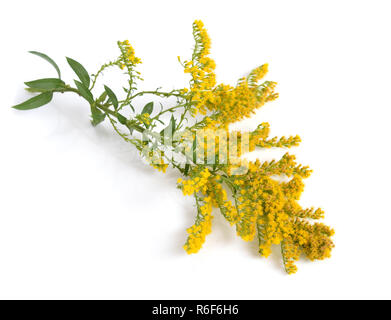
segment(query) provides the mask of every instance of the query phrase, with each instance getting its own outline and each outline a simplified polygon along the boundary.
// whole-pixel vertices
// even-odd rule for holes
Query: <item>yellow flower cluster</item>
[[[161,172],[165,173],[168,167],[168,163],[165,163],[164,158],[163,160],[164,154],[164,152],[149,151],[146,155],[145,155],[147,160],[151,166]]]
[[[160,163],[151,163],[151,166],[159,171],[163,172],[164,173],[165,173],[168,167],[168,164],[164,162],[163,158],[162,160],[161,158]]]
[[[267,123],[261,123],[257,128],[257,129],[252,132],[250,136],[250,151],[254,151],[255,147],[268,148],[274,147],[279,148],[285,147],[286,148],[294,147],[300,145],[301,139],[298,135],[294,136],[291,136],[287,138],[284,136],[280,138],[276,137],[269,139],[268,138],[270,130],[270,125]]]
[[[214,60],[208,57],[210,52],[211,42],[202,22],[198,20],[193,23],[193,33],[195,40],[195,47],[193,52],[192,61],[184,61],[184,72],[191,74],[191,85],[190,96],[195,108],[192,110],[195,115],[197,113],[206,114],[206,103],[208,100],[213,98],[212,90],[216,84],[216,77],[214,71],[216,66]]]
[[[194,165],[186,175],[188,179],[178,179],[178,186],[185,195],[194,195],[197,206],[197,216],[194,225],[187,229],[188,236],[184,248],[189,254],[198,252],[205,241],[206,236],[211,232],[212,208],[217,208],[229,223],[236,226],[237,234],[245,241],[258,240],[260,254],[265,257],[270,255],[272,245],[280,245],[285,269],[289,274],[297,271],[295,263],[303,252],[310,260],[328,258],[334,245],[330,238],[333,234],[333,230],[326,226],[318,223],[312,224],[304,219],[322,219],[324,215],[322,209],[303,209],[298,202],[304,187],[303,178],[307,178],[311,172],[309,168],[296,163],[295,156],[286,153],[280,160],[248,162],[240,158],[244,151],[254,151],[256,147],[265,148],[289,148],[298,145],[301,141],[299,136],[269,138],[270,128],[269,123],[261,123],[253,132],[229,131],[228,125],[248,117],[267,102],[275,99],[279,96],[274,91],[276,83],[269,81],[258,84],[268,72],[268,65],[265,64],[251,71],[248,76],[240,79],[236,86],[222,84],[216,85],[215,62],[209,57],[211,42],[202,21],[194,21],[193,28],[195,45],[191,61],[183,61],[184,71],[191,76],[190,89],[185,88],[179,91],[190,104],[192,113],[211,114],[204,117],[199,126],[182,137],[185,153],[192,154]],[[129,64],[133,65],[140,62],[134,56],[134,51],[128,42],[124,42],[125,55]],[[162,160],[152,165],[157,169],[165,171],[167,164]],[[147,126],[151,124],[149,115],[140,115],[138,119]],[[284,182],[275,179],[276,176],[288,177],[290,181]],[[204,165],[213,159],[213,170]],[[227,190],[232,191],[232,199],[228,199]],[[198,129],[209,130],[200,134]],[[219,169],[221,174],[215,174]]]
[[[288,153],[285,153],[282,158],[278,161],[273,160],[271,161],[266,161],[261,164],[259,160],[250,163],[249,165],[250,171],[254,171],[261,172],[269,176],[276,175],[284,175],[290,177],[296,174],[301,177],[305,178],[309,177],[312,171],[308,166],[302,166],[301,164],[297,164],[295,160],[297,158],[293,155],[289,155]]]
[[[213,99],[208,100],[206,103],[206,107],[213,112],[217,112],[219,121],[224,124],[230,124],[251,116],[258,108],[262,107],[265,103],[276,99],[279,96],[274,91],[276,84],[275,82],[267,81],[259,87],[250,86],[247,81],[241,81],[235,87],[228,85],[221,84],[217,86],[213,92]]]
[[[218,122],[223,126],[243,119],[252,115],[255,110],[259,108],[264,104],[277,98],[279,94],[273,93],[276,83],[267,81],[260,85],[258,83],[266,74],[269,66],[265,64],[251,71],[247,78],[239,79],[237,86],[233,86],[221,84],[216,87],[215,62],[209,57],[211,42],[206,30],[202,22],[198,20],[193,23],[193,33],[195,40],[195,47],[193,52],[192,61],[184,61],[184,72],[191,74],[191,84],[189,96],[195,108],[192,111],[196,113],[206,114],[207,111],[215,112],[218,116]]]
[[[300,205],[295,201],[289,199],[286,203],[284,209],[288,214],[301,218],[307,218],[315,220],[324,218],[324,211],[320,208],[316,209],[312,207],[313,208],[302,209]]]
[[[236,224],[240,218],[239,213],[235,205],[228,199],[226,190],[222,186],[221,179],[220,181],[220,176],[217,175],[210,179],[207,187],[207,194],[212,197],[213,206],[220,209],[220,211],[227,221],[232,225]]]
[[[331,241],[330,237],[334,235],[334,230],[327,226],[322,223],[317,223],[311,224],[307,221],[300,220],[296,220],[295,226],[295,232],[292,233],[291,237],[294,243],[301,248],[304,254],[311,260],[322,260],[331,256],[331,251],[334,246],[333,242]]]
[[[266,140],[269,135],[270,130],[270,126],[269,123],[265,122],[263,123],[261,123],[250,135],[250,143],[249,150],[250,152],[255,150],[256,146],[258,146],[260,141],[262,141]]]
[[[151,123],[151,119],[149,114],[148,113],[144,113],[135,117],[141,121],[139,122],[141,122],[147,126],[148,127]]]
[[[202,205],[198,204],[200,200],[197,201],[197,207],[198,213],[197,217],[196,222],[193,226],[187,229],[188,237],[186,242],[184,248],[188,254],[196,253],[200,250],[202,246],[205,241],[206,235],[211,234],[211,228],[213,217],[211,215],[212,209],[211,198],[206,196],[203,200],[204,204]]]
[[[299,247],[295,245],[295,244],[291,238],[286,238],[288,239],[284,239],[281,243],[281,251],[284,265],[285,269],[288,274],[293,274],[297,272],[297,267],[295,264],[296,261],[298,261],[301,253],[301,251]]]
[[[275,137],[268,139],[270,129],[270,125],[267,123],[263,123],[258,126],[257,129],[251,132],[233,131],[229,131],[228,127],[221,127],[219,123],[215,120],[209,118],[205,122],[205,126],[202,131],[198,133],[199,140],[203,140],[203,143],[199,142],[197,146],[197,155],[200,157],[196,159],[203,160],[208,155],[216,155],[216,162],[219,157],[226,160],[240,158],[244,152],[253,152],[257,147],[272,148],[270,147],[283,148],[290,148],[294,146],[298,146],[301,141],[299,136],[284,137],[279,138]]]
[[[283,241],[281,246],[283,259],[286,272],[290,274],[294,273],[298,270],[294,262],[298,260],[302,252],[311,260],[322,260],[331,256],[331,251],[334,245],[330,238],[330,237],[334,235],[334,231],[326,225],[320,223],[310,224],[309,222],[301,220],[296,220],[293,224],[293,233]]]
[[[260,82],[268,72],[268,65],[264,64],[250,72],[247,77],[240,78],[236,85],[216,84],[215,63],[209,56],[211,43],[202,21],[194,21],[193,32],[195,43],[192,59],[183,63],[185,73],[191,76],[190,87],[178,91],[184,98],[192,115],[198,113],[206,115],[179,139],[186,155],[190,155],[193,163],[185,166],[182,171],[188,179],[178,179],[178,186],[185,195],[193,195],[196,201],[197,213],[194,225],[187,229],[188,236],[184,248],[189,254],[199,252],[207,236],[211,231],[212,209],[216,207],[231,225],[235,225],[237,234],[245,241],[257,240],[260,255],[265,257],[269,257],[273,245],[280,245],[284,267],[287,273],[291,274],[297,271],[296,262],[302,253],[311,260],[328,258],[334,245],[331,239],[334,230],[320,223],[311,224],[307,219],[322,219],[325,213],[320,209],[302,208],[298,202],[304,188],[303,179],[312,174],[309,168],[297,163],[295,156],[286,153],[279,160],[265,161],[248,161],[242,158],[243,153],[253,151],[257,148],[290,148],[298,145],[301,141],[299,136],[269,137],[270,125],[266,122],[260,124],[253,132],[229,131],[229,124],[239,121],[250,116],[267,102],[277,99],[278,94],[274,92],[276,83],[269,81]],[[140,118],[141,122],[148,124],[148,119]]]
[[[258,171],[251,170],[242,181],[244,182],[239,187],[241,194],[239,207],[244,213],[243,218],[237,225],[237,233],[245,240],[249,241],[253,240],[257,232],[262,250],[261,254],[267,256],[268,248],[273,244],[279,244],[284,234],[289,232],[289,226],[287,222],[288,216],[282,211],[285,199],[278,182],[262,174]]]
[[[298,200],[299,200],[300,197],[304,189],[304,184],[301,177],[298,175],[294,175],[294,177],[287,183],[281,183],[281,188],[285,195],[286,195],[293,199]]]
[[[206,184],[207,184],[210,173],[208,168],[204,169],[198,173],[196,173],[192,179],[184,180],[180,178],[177,182],[178,183],[180,188],[181,188],[184,195],[192,195],[197,192],[202,191],[206,192]]]
[[[235,177],[234,183],[240,195],[238,199],[241,213],[239,221],[236,225],[238,235],[247,241],[252,241],[257,234],[259,245],[260,255],[267,257],[271,252],[271,245],[276,244],[281,244],[285,267],[288,273],[294,273],[296,269],[294,263],[299,257],[302,251],[310,260],[329,258],[333,243],[330,238],[334,234],[330,228],[322,224],[311,224],[301,218],[319,219],[323,217],[323,210],[304,209],[297,203],[303,190],[302,178],[309,176],[309,170],[295,164],[293,156],[285,155],[279,162],[262,164],[258,161],[250,163],[248,174]],[[293,177],[289,182],[279,182],[273,179],[270,175],[284,175]]]
[[[265,64],[251,71],[246,80],[249,84],[249,85],[253,87],[257,85],[258,81],[259,81],[267,74],[268,70],[268,64]]]
[[[121,69],[123,69],[127,66],[133,66],[142,63],[140,58],[136,57],[134,48],[131,45],[128,40],[124,40],[126,41],[118,42],[122,55],[121,58],[121,64],[119,65]]]
[[[194,225],[190,228],[187,231],[189,235],[187,240],[184,246],[184,248],[188,254],[196,253],[201,249],[203,244],[204,244],[206,236],[207,235],[211,232],[211,227],[213,216],[206,216],[205,219],[199,222],[198,225]]]

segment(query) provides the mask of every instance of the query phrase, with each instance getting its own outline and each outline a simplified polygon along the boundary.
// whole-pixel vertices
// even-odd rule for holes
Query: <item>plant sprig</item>
[[[91,76],[81,63],[69,57],[65,59],[76,76],[71,85],[61,78],[61,71],[55,61],[46,54],[35,51],[29,51],[51,64],[57,72],[58,78],[46,78],[25,82],[27,91],[38,94],[13,108],[20,110],[36,109],[50,103],[55,94],[68,92],[76,94],[85,100],[91,111],[91,124],[96,126],[107,120],[119,136],[126,142],[132,144],[153,167],[164,173],[169,165],[182,176],[176,184],[183,194],[194,196],[197,212],[194,225],[187,230],[188,237],[183,248],[189,253],[195,253],[199,251],[211,229],[213,217],[213,208],[217,209],[230,224],[236,227],[237,234],[245,241],[258,241],[260,255],[267,258],[273,245],[280,245],[284,269],[289,273],[296,272],[296,262],[302,254],[311,260],[328,258],[334,245],[331,239],[334,231],[323,223],[312,223],[311,220],[323,218],[323,210],[313,208],[303,209],[298,202],[304,186],[302,180],[310,175],[311,169],[296,163],[295,157],[286,153],[280,160],[266,161],[248,161],[241,156],[258,148],[289,148],[299,145],[299,136],[269,138],[269,123],[262,123],[253,131],[229,131],[230,124],[251,116],[256,110],[279,96],[274,91],[276,83],[271,81],[260,82],[268,71],[268,65],[264,64],[251,71],[248,76],[239,79],[236,85],[216,84],[215,63],[210,57],[210,39],[201,21],[194,21],[193,26],[194,48],[190,62],[178,59],[189,79],[189,88],[174,89],[170,91],[154,90],[138,90],[137,85],[142,79],[137,67],[141,61],[128,41],[119,41],[120,56],[103,65]],[[97,80],[109,68],[117,68],[123,71],[127,78],[121,98],[107,83],[98,90]],[[175,98],[176,102],[168,105],[162,104],[157,108],[153,98]],[[152,96],[151,102],[139,107],[137,98],[145,95]]]

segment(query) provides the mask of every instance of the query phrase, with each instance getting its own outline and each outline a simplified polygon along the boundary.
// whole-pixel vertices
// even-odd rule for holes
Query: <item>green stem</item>
[[[121,134],[115,124],[113,119],[111,117],[115,118],[120,124],[119,118],[126,118],[117,111],[115,111],[110,109],[110,104],[101,104],[96,101],[94,103],[95,107],[96,107],[105,113],[110,116],[109,119],[116,132],[123,138],[128,142],[132,143],[137,147],[134,139],[130,139]],[[68,87],[53,90],[53,92],[61,92],[59,93],[71,92],[75,93],[81,96],[81,95],[78,89],[67,86]],[[131,124],[130,126],[126,126],[130,129],[133,129],[141,133],[145,133],[145,129],[140,126],[141,125],[135,124]],[[180,166],[174,163],[167,157],[165,157],[173,167],[177,169],[182,173],[184,173],[184,169],[180,168]],[[159,113],[158,117],[165,112],[172,111],[176,108],[183,107],[183,105],[179,105],[168,109],[167,109]],[[151,90],[150,92],[142,92],[145,93],[157,93]],[[171,93],[162,93],[164,94],[171,95]],[[160,91],[158,94],[162,94]]]
[[[101,66],[101,67],[95,75],[93,75],[93,79],[94,77],[90,90],[89,88],[90,92],[94,87],[96,83],[97,79],[102,72],[107,68],[112,66],[116,64],[118,62],[110,62],[108,63],[107,63]]]
[[[182,95],[178,93],[173,93],[177,90],[174,90],[170,92],[162,92],[155,90],[157,91],[141,91],[136,94],[132,96],[131,96],[125,100],[119,102],[124,102],[129,101],[138,96],[141,96],[145,94],[151,94],[163,96],[167,97],[172,96],[174,96],[181,97]]]

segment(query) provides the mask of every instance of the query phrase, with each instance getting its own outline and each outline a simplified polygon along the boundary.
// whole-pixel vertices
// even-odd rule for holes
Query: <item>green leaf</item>
[[[50,91],[50,90],[43,89],[29,88],[28,87],[24,89],[27,91],[33,93],[40,93]]]
[[[105,100],[107,96],[107,93],[104,91],[99,97],[97,100],[98,103],[103,103]]]
[[[171,126],[172,130],[172,132],[173,134],[176,128],[176,124],[175,119],[173,116],[173,114],[171,117],[169,126]]]
[[[118,121],[122,124],[125,125],[126,125],[127,121],[126,117],[125,117],[122,115],[118,113],[117,116]]]
[[[105,85],[104,84],[104,88],[109,98],[109,99],[113,105],[116,111],[118,108],[118,100],[115,94],[110,88]]]
[[[91,105],[91,122],[94,127],[103,121],[105,120],[106,114],[101,111],[96,107],[93,105]]]
[[[40,107],[48,103],[52,100],[53,94],[52,92],[45,92],[32,98],[20,104],[13,106],[13,108],[20,110],[28,110]]]
[[[186,163],[184,170],[184,175],[186,176],[188,173],[190,168],[190,164],[188,163]]]
[[[58,74],[58,78],[61,79],[61,74],[60,70],[58,66],[54,61],[54,60],[50,58],[50,57],[45,54],[35,51],[29,51],[29,53],[36,55],[40,57],[50,63],[56,70]]]
[[[63,88],[65,87],[65,83],[61,79],[55,78],[46,78],[42,79],[32,81],[26,82],[25,81],[25,85],[33,89],[44,90],[52,90],[56,89]]]
[[[81,96],[84,97],[91,105],[94,101],[94,99],[92,94],[88,88],[82,83],[76,80],[74,80],[75,83]]]
[[[90,82],[90,78],[88,73],[84,67],[78,62],[68,57],[66,58],[68,63],[79,78],[81,82],[85,85],[85,87],[89,88]]]
[[[166,128],[162,129],[160,133],[162,137],[164,136],[166,132],[169,132],[173,137],[175,130],[175,125],[176,127],[175,121],[175,119],[172,114],[170,121],[170,122]]]
[[[149,102],[149,103],[145,105],[141,113],[143,114],[148,113],[146,114],[151,114],[153,110],[153,102]]]
[[[192,149],[193,154],[192,155],[192,159],[193,163],[195,163],[196,165],[197,161],[197,136],[195,136],[195,138],[193,142]]]

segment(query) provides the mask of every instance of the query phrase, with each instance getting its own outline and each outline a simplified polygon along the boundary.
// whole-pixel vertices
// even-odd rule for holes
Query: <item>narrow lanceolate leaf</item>
[[[33,89],[40,90],[51,90],[63,88],[65,87],[65,83],[61,79],[55,78],[45,78],[43,79],[35,80],[33,81],[25,82],[26,86]]]
[[[174,135],[176,123],[175,125],[175,119],[172,114],[170,121],[170,122],[167,127],[163,129],[160,133],[163,136],[168,134],[172,139],[173,134]]]
[[[121,124],[126,125],[127,121],[126,117],[125,117],[119,113],[118,112],[117,117],[118,120]]]
[[[102,122],[105,119],[106,115],[93,105],[91,105],[91,123],[95,126]]]
[[[175,119],[173,115],[171,115],[170,123],[169,126],[171,127],[172,133],[173,134],[176,128],[176,123]]]
[[[68,63],[79,78],[81,82],[85,85],[85,87],[89,88],[90,82],[90,78],[88,73],[84,67],[78,62],[68,57],[66,58]]]
[[[105,85],[104,86],[105,92],[106,92],[108,96],[110,101],[113,105],[116,111],[118,108],[118,100],[115,94],[110,88]]]
[[[56,70],[58,74],[58,78],[61,78],[61,74],[60,70],[58,66],[53,59],[52,59],[48,56],[46,54],[35,51],[29,51],[29,53],[36,55],[40,57],[50,63]]]
[[[153,102],[149,102],[151,103],[146,104],[143,109],[141,113],[144,114],[151,114],[153,110]]]
[[[186,176],[187,175],[190,168],[190,164],[188,163],[187,162],[184,168],[184,175]]]
[[[193,142],[192,149],[192,153],[193,151],[192,157],[193,163],[197,163],[197,136],[195,136],[195,138]]]
[[[28,100],[20,104],[13,106],[13,108],[20,110],[28,110],[40,107],[48,103],[52,100],[53,94],[52,92],[45,92]]]
[[[99,97],[97,100],[98,103],[103,103],[105,100],[107,96],[107,93],[104,91]]]
[[[50,90],[43,89],[31,88],[28,87],[24,89],[27,91],[33,93],[40,93],[50,91]]]
[[[94,99],[92,94],[88,88],[81,82],[76,80],[74,80],[74,81],[81,96],[84,97],[91,105],[94,101]]]

